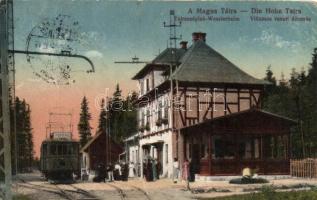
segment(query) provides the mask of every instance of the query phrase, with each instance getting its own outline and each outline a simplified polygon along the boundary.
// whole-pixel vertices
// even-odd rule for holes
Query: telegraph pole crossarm
[[[132,61],[116,61],[113,63],[118,64],[144,64],[145,63],[146,64],[151,62],[147,61],[139,61],[139,58],[135,56],[133,58],[132,56]]]

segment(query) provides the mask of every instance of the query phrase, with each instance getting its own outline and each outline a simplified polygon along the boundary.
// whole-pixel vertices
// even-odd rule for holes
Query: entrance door
[[[193,144],[192,149],[191,156],[192,154],[192,161],[191,161],[193,165],[193,170],[195,174],[200,172],[200,145],[198,144]]]
[[[157,148],[157,161],[160,161],[161,164],[163,162],[162,158],[163,160],[163,153],[162,148],[163,150],[162,145],[158,145]]]

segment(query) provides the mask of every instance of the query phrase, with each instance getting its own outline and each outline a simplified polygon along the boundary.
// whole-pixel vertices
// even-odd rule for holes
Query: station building
[[[123,147],[112,140],[108,134],[106,133],[96,133],[93,138],[88,141],[81,149],[80,151],[81,157],[81,168],[84,169],[89,172],[94,171],[97,169],[98,165],[101,165],[106,166],[109,164],[114,164],[118,161],[119,157],[119,156],[123,151]]]
[[[180,48],[167,48],[150,63],[146,64],[132,79],[138,81],[139,93],[139,98],[137,102],[139,123],[138,141],[139,149],[139,160],[141,161],[148,157],[154,158],[160,161],[163,167],[163,176],[172,177],[173,158],[177,158],[181,164],[187,158],[195,165],[196,173],[200,175],[239,175],[244,167],[256,169],[259,174],[289,174],[290,144],[290,137],[291,127],[296,123],[289,118],[264,111],[262,107],[263,91],[270,83],[253,77],[243,71],[218,52],[209,46],[206,41],[206,33],[196,32],[192,34],[192,44],[188,49],[187,42],[180,42]]]

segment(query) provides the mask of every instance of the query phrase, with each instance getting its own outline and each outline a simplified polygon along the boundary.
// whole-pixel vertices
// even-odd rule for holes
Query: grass
[[[30,198],[24,195],[22,195],[18,194],[20,195],[15,195],[13,196],[13,200],[32,200]]]
[[[244,195],[236,195],[228,197],[211,198],[213,199],[211,200],[255,200],[253,199],[260,200],[317,200],[317,190],[315,189],[307,191],[299,191],[281,192],[277,192],[270,186],[263,186],[260,193],[252,193]],[[208,199],[203,199],[206,200]]]

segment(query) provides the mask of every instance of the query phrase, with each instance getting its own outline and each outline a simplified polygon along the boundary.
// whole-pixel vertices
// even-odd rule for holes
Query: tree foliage
[[[84,96],[81,104],[81,108],[80,117],[78,125],[78,131],[80,138],[80,144],[82,148],[91,138],[91,131],[92,127],[91,127],[89,122],[91,119],[91,115],[89,111],[88,101],[86,97]]]
[[[34,150],[33,135],[31,123],[31,112],[30,107],[25,100],[20,100],[17,96],[13,106],[11,102],[11,132],[14,133],[14,125],[16,125],[16,137],[12,137],[12,159],[14,164],[16,159],[17,163],[18,172],[27,172],[31,171],[34,158]],[[14,112],[15,114],[15,124],[14,121]],[[15,149],[17,152],[15,155]],[[15,108],[15,113],[14,111]],[[16,158],[17,155],[17,159]]]
[[[122,142],[124,138],[125,138],[136,132],[137,128],[137,115],[136,110],[134,107],[133,102],[137,99],[137,95],[134,91],[126,97],[127,98],[122,97],[121,90],[118,83],[117,83],[115,91],[113,94],[113,96],[108,102],[107,109],[108,107],[109,112],[110,134],[113,139],[117,142]]]
[[[107,132],[107,128],[108,124],[107,119],[107,112],[105,106],[105,99],[102,99],[101,103],[101,107],[100,110],[98,126],[97,133],[102,134],[100,133],[106,134]]]
[[[293,154],[294,157],[317,157],[317,78],[317,48],[313,51],[311,67],[307,72],[302,69],[299,73],[293,68],[290,74],[290,79],[286,82],[283,77],[279,82],[279,84],[274,83],[275,78],[270,68],[268,68],[265,79],[271,82],[273,84],[266,88],[264,98],[264,109],[296,120],[297,124],[292,131],[291,139]]]

